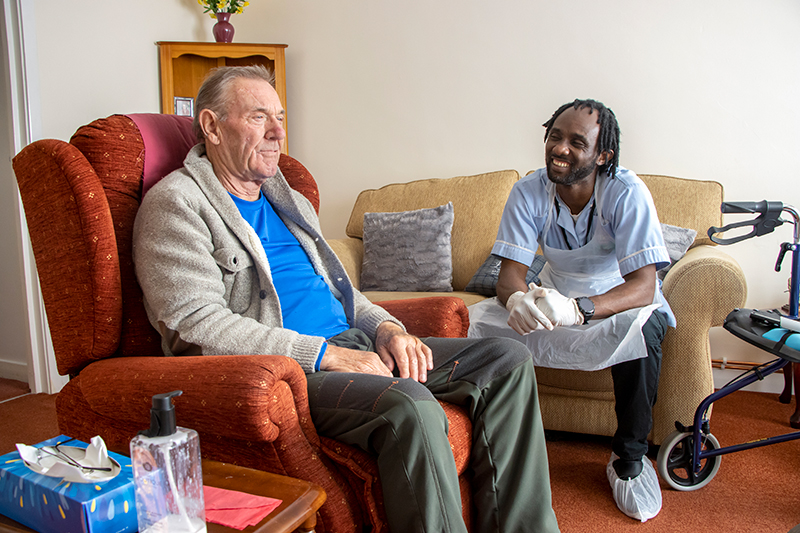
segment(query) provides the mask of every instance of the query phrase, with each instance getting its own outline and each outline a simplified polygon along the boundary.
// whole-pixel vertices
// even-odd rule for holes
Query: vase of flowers
[[[249,2],[242,0],[198,0],[199,4],[204,7],[204,11],[217,20],[213,28],[213,33],[216,42],[223,42],[228,43],[232,42],[234,32],[234,28],[230,21],[230,15],[237,13],[242,13],[243,9],[249,5]]]

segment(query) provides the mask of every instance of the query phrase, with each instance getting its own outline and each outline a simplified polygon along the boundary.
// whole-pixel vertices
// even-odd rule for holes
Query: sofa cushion
[[[362,290],[403,291],[452,291],[451,234],[454,216],[452,202],[438,207],[403,212],[365,213],[363,227],[364,256],[360,284]]]
[[[501,258],[490,253],[490,255],[472,278],[465,288],[466,292],[473,292],[490,297],[496,296],[496,286],[499,274],[501,262]],[[540,284],[539,275],[545,263],[544,257],[540,254],[536,254],[526,276],[526,283],[532,283]]]
[[[697,234],[695,230],[662,223],[662,232],[670,259],[670,264],[657,272],[659,278],[663,280],[670,268],[683,257],[694,242]]]
[[[388,185],[378,189],[362,191],[356,200],[346,230],[348,237],[363,238],[363,221],[365,212],[396,212],[435,207],[452,201],[455,215],[452,233],[453,275],[453,290],[462,291],[472,276],[487,257],[495,240],[504,205],[513,186],[520,177],[514,169],[483,174],[442,179],[436,178]]]

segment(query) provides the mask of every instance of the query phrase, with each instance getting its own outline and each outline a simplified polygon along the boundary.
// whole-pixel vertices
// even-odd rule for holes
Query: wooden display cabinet
[[[191,99],[195,97],[203,80],[211,69],[221,66],[235,66],[259,64],[265,66],[275,74],[275,87],[284,109],[286,108],[285,53],[286,44],[262,44],[199,42],[157,42],[160,56],[161,112],[167,114],[175,114],[176,97]],[[283,145],[283,152],[288,154],[288,129],[286,118],[283,125],[287,130],[287,138]]]

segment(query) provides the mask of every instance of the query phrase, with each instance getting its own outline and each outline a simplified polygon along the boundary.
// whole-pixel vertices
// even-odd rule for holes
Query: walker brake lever
[[[784,222],[780,217],[783,207],[782,202],[769,202],[765,200],[757,202],[722,202],[721,207],[721,213],[759,213],[758,217],[752,220],[735,222],[721,228],[712,226],[708,230],[707,234],[712,241],[718,244],[727,245],[736,243],[753,237],[760,236],[770,233]],[[731,229],[744,226],[753,226],[752,230],[747,234],[725,239],[714,235]]]
[[[788,250],[793,252],[797,249],[797,245],[787,242],[781,243],[781,249],[778,256],[774,270],[777,272],[780,272],[782,263],[784,258]]]

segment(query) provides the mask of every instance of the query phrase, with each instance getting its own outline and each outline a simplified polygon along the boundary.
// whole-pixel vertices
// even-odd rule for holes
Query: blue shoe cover
[[[658,477],[650,461],[646,456],[642,457],[643,469],[639,475],[629,480],[620,480],[613,467],[613,462],[619,458],[613,452],[606,469],[607,476],[613,492],[614,499],[618,507],[623,513],[632,518],[644,522],[654,517],[660,512],[662,505],[662,497]]]

